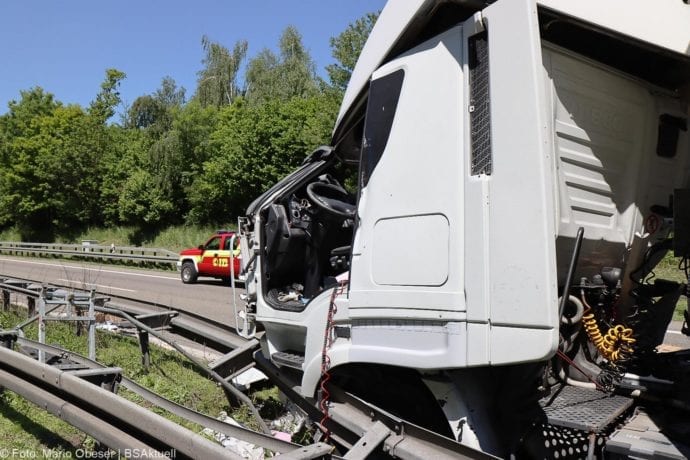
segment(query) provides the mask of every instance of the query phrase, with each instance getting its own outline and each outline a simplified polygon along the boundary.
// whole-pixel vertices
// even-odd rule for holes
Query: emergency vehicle
[[[239,249],[236,243],[236,236],[234,232],[225,230],[219,230],[203,244],[197,247],[181,251],[177,266],[182,282],[186,284],[196,283],[198,276],[212,277],[230,281],[232,275],[236,278],[240,272],[240,262]]]

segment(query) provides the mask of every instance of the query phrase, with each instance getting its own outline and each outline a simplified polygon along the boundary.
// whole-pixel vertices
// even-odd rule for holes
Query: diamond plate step
[[[304,362],[304,355],[297,352],[289,351],[285,352],[277,352],[272,354],[271,358],[274,363],[279,366],[283,366],[290,367],[295,369],[302,370],[302,366]]]
[[[566,386],[557,391],[556,394],[542,400],[540,402],[548,418],[548,422],[553,425],[577,429],[589,432],[600,432],[633,405],[633,399],[618,395],[610,395],[596,390],[572,386]]]

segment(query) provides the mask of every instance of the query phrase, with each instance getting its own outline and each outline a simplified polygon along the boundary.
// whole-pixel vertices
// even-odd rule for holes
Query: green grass
[[[89,449],[93,447],[95,443],[92,439],[58,418],[38,408],[23,398],[7,390],[0,397],[0,445],[5,449],[26,453],[42,453],[49,450],[57,457],[74,456],[76,450],[82,448]],[[46,455],[40,455],[36,458],[42,458]]]
[[[683,283],[687,282],[684,272],[678,268],[680,259],[672,256],[672,253],[669,252],[661,262],[657,266],[654,270],[656,277],[669,280]]]
[[[661,262],[657,266],[654,270],[655,278],[668,280],[683,283],[687,282],[684,272],[678,268],[680,259],[673,256],[670,251]],[[681,296],[674,311],[673,320],[681,321],[685,318],[683,314],[687,305],[686,297]]]
[[[169,249],[178,252],[183,249],[195,247],[206,242],[211,235],[220,228],[210,227],[193,227],[183,226],[181,227],[170,227],[160,232],[152,243],[152,247],[157,247]],[[223,229],[234,230],[235,226],[223,226]]]
[[[176,252],[186,248],[195,247],[204,242],[217,230],[221,227],[200,226],[174,226],[165,229],[147,232],[133,227],[90,228],[75,237],[68,240],[64,238],[58,238],[58,243],[78,243],[84,240],[98,241],[101,245],[132,246],[151,247],[167,249]],[[22,241],[19,233],[14,227],[0,232],[0,241]],[[234,230],[237,226],[228,224],[222,227],[223,229]]]
[[[107,366],[121,367],[125,376],[179,404],[215,418],[224,411],[251,428],[255,428],[248,409],[243,407],[231,408],[221,388],[193,365],[177,353],[163,349],[154,345],[150,345],[151,366],[148,370],[142,365],[138,342],[133,338],[97,330],[97,360]],[[76,449],[93,447],[94,443],[92,439],[48,413],[34,406],[16,394],[5,390],[0,401],[0,447],[40,453],[44,450],[74,453]],[[57,344],[71,351],[87,355],[86,330],[82,336],[75,335],[75,324],[48,322],[46,343]],[[120,388],[118,394],[198,433],[203,428],[156,407],[124,388]],[[8,329],[19,323],[25,315],[21,312],[0,312],[0,328]],[[275,390],[270,390],[253,397],[259,404],[273,398]],[[26,338],[37,339],[37,328],[35,324],[25,328]]]
[[[21,241],[21,237],[18,230],[14,228],[8,228],[10,229],[5,229],[1,231],[0,232],[0,241],[10,241],[14,242]]]
[[[106,229],[102,228],[93,228],[84,232],[71,242],[78,242],[82,240],[94,240],[104,245],[109,245],[113,243],[117,246],[137,246],[162,248],[177,252],[186,248],[195,247],[204,242],[218,229],[214,227],[176,226],[147,234],[130,227],[119,227]]]

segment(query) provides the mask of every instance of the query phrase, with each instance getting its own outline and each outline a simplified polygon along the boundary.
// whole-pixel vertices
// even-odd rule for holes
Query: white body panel
[[[666,205],[673,189],[682,187],[687,178],[688,151],[687,132],[679,131],[678,154],[673,158],[664,158],[655,154],[659,115],[687,116],[687,108],[677,98],[650,85],[554,47],[550,47],[543,52],[549,102],[552,111],[551,128],[557,161],[555,167],[558,225],[558,268],[562,278],[566,274],[569,259],[568,254],[579,227],[585,228],[584,250],[578,264],[579,275],[592,277],[603,266],[624,266],[629,260],[637,235],[643,236],[643,220],[652,205]]]
[[[455,318],[465,310],[462,279],[463,273],[452,254],[461,254],[464,237],[461,210],[462,182],[458,180],[464,170],[462,136],[456,127],[463,124],[462,99],[463,77],[461,55],[462,37],[460,28],[456,27],[388,64],[374,74],[375,80],[401,69],[405,71],[403,84],[390,137],[379,163],[361,194],[358,212],[359,216],[377,216],[373,219],[362,219],[354,238],[350,294],[353,318],[369,317],[372,309],[375,316],[388,315],[379,309],[409,309],[407,316],[437,320],[443,311]],[[440,118],[435,115],[439,107],[446,116]],[[401,251],[400,248],[415,248],[415,251]],[[398,246],[396,253],[391,253],[391,248]]]
[[[467,125],[468,99],[465,90],[467,60],[462,58],[463,28],[454,28],[375,71],[374,79],[404,68],[405,79],[391,134],[382,157],[360,199],[359,216],[381,216],[375,221],[362,219],[354,241],[350,293],[354,361],[370,360],[429,368],[505,363],[541,359],[553,352],[556,341],[556,294],[554,236],[551,195],[550,160],[543,138],[546,126],[541,75],[535,10],[522,1],[488,7],[482,14],[489,25],[491,75],[511,74],[511,80],[499,79],[491,80],[493,130],[502,136],[493,136],[494,171],[491,176],[469,176],[469,136],[454,127]],[[512,346],[523,337],[534,338],[534,348]],[[536,64],[516,68],[511,64],[517,55]],[[532,32],[518,37],[503,32],[511,30],[509,25]],[[524,282],[534,287],[516,298],[515,294]],[[389,252],[394,248],[415,247],[418,251]],[[465,26],[466,34],[474,32],[471,18]],[[385,278],[381,275],[382,263],[388,270]],[[377,342],[386,343],[385,350],[378,350]],[[527,209],[516,204],[535,203]],[[387,243],[376,245],[386,237]]]

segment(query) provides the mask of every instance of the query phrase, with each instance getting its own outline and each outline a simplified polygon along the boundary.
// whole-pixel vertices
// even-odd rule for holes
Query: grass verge
[[[205,242],[218,228],[207,226],[191,226],[183,225],[154,230],[146,231],[133,227],[90,228],[69,239],[58,237],[57,243],[78,243],[84,240],[98,241],[101,245],[132,246],[151,247],[167,249],[177,252],[183,249],[194,247]],[[21,241],[21,236],[16,229],[11,228],[0,231],[0,241],[12,241],[17,242]],[[222,229],[234,230],[236,225],[225,225]]]

